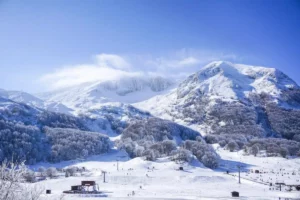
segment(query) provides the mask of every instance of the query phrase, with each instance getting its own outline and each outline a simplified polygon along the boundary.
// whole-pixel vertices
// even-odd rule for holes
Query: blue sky
[[[167,74],[175,73],[184,75],[201,68],[205,64],[215,59],[220,60],[227,60],[239,63],[267,66],[278,68],[295,80],[300,83],[300,68],[298,60],[300,55],[300,2],[287,0],[263,1],[236,1],[150,0],[111,0],[107,1],[95,0],[46,0],[42,1],[0,0],[0,88],[38,92],[63,86],[63,84],[78,84],[74,79],[84,81],[90,77],[95,80],[128,73]],[[101,65],[105,66],[105,70],[95,69]],[[73,74],[69,78],[67,73]],[[99,77],[94,74],[99,72]]]

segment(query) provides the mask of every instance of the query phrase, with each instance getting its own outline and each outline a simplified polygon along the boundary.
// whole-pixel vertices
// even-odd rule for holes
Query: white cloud
[[[186,58],[178,62],[178,65],[181,66],[186,66],[198,64],[201,62],[199,60],[193,57],[189,57],[187,58]]]
[[[181,77],[197,71],[203,66],[211,61],[220,60],[236,61],[239,58],[233,54],[227,54],[215,52],[193,50],[189,49],[183,49],[176,52],[172,52],[162,57],[156,57],[152,55],[132,55],[122,56],[114,54],[101,54],[94,56],[94,63],[66,66],[59,68],[55,71],[44,75],[39,80],[50,89],[58,89],[77,85],[88,82],[114,80],[124,76],[140,76],[145,75],[152,76],[157,75],[175,78]]]
[[[97,65],[77,65],[75,66],[70,66],[59,69],[52,73],[44,75],[40,79],[45,85],[49,86],[49,89],[59,89],[79,85],[83,83],[89,82],[100,81],[114,80],[124,76],[138,76],[143,73],[137,72],[128,72],[123,70],[106,67],[101,67]]]
[[[118,69],[128,69],[130,68],[130,64],[122,57],[118,55],[110,54],[100,54],[95,56],[97,65],[100,67],[108,67]]]

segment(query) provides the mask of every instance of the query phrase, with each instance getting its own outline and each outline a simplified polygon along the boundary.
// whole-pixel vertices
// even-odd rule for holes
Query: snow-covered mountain
[[[44,105],[44,101],[28,93],[20,91],[9,91],[2,89],[0,89],[0,95],[1,97],[9,99],[14,101],[17,102],[26,104],[30,106],[38,107],[42,108]]]
[[[77,86],[57,91],[39,94],[38,95],[40,98],[46,101],[62,103],[70,108],[77,110],[80,109],[88,109],[98,107],[101,105],[108,103],[122,102],[123,103],[133,103],[145,100],[150,98],[156,95],[164,93],[174,85],[174,83],[167,79],[160,77],[125,77],[118,80],[104,81],[99,81],[91,83],[87,83]]]
[[[10,91],[2,89],[0,89],[0,97],[6,98],[16,102],[28,105],[32,107],[40,108],[43,109],[54,112],[58,112],[67,114],[71,114],[71,109],[60,103],[51,101],[43,101],[43,100],[28,93],[20,91]]]
[[[291,139],[300,134],[297,127],[300,122],[300,88],[295,82],[282,72],[276,69],[256,66],[251,66],[221,61],[216,61],[207,65],[188,77],[176,87],[176,84],[169,80],[161,77],[128,77],[112,81],[100,81],[92,83],[86,83],[82,85],[62,90],[40,94],[38,98],[23,92],[10,92],[2,90],[0,96],[32,106],[63,113],[71,113],[77,116],[84,116],[98,120],[101,125],[109,118],[112,127],[116,124],[121,125],[133,119],[143,118],[150,115],[139,111],[135,112],[129,104],[146,111],[157,117],[170,120],[192,128],[204,135],[208,134],[249,133],[254,137],[276,136]],[[286,117],[280,119],[281,114]],[[284,129],[281,127],[289,127]]]
[[[217,61],[209,64],[196,73],[190,76],[180,84],[177,91],[178,95],[178,98],[183,98],[195,93],[200,93],[204,95],[220,97],[228,99],[240,99],[247,96],[249,92],[261,93],[264,92],[279,98],[283,90],[294,89],[299,89],[299,86],[290,78],[280,71],[274,68],[251,66],[221,61]]]
[[[210,63],[196,73],[191,75],[168,94],[156,96],[148,100],[134,104],[138,108],[146,110],[150,112],[154,115],[166,119],[172,120],[178,123],[192,127],[204,134],[215,133],[213,134],[242,133],[250,133],[257,136],[276,135],[285,135],[277,125],[281,123],[282,126],[290,126],[287,122],[293,120],[300,123],[298,118],[300,105],[300,88],[295,82],[282,72],[273,68],[250,66],[221,61]],[[289,115],[284,123],[283,117],[281,121],[277,118],[278,113]],[[293,135],[300,134],[293,129]]]
[[[29,133],[27,139],[33,134],[40,135],[44,133],[61,137],[66,136],[72,141],[76,141],[75,135],[81,135],[86,138],[94,138],[94,132],[102,133],[110,137],[117,148],[124,149],[131,157],[144,156],[151,161],[166,155],[181,156],[181,150],[185,153],[187,161],[193,155],[206,166],[214,168],[218,166],[218,157],[215,152],[207,143],[212,144],[216,143],[231,150],[247,149],[249,153],[255,154],[258,144],[260,150],[267,151],[268,155],[295,156],[299,150],[300,134],[300,88],[292,79],[276,69],[243,65],[226,62],[213,62],[203,68],[198,72],[188,77],[175,88],[168,80],[161,78],[152,79],[128,78],[116,81],[89,83],[66,90],[41,95],[45,101],[26,93],[1,90],[0,101],[0,122],[5,136],[6,130]],[[81,152],[77,152],[75,157],[67,155],[61,157],[59,152],[66,152],[62,147],[70,142],[58,140],[58,146],[51,150],[51,161],[67,160],[79,156]],[[55,102],[52,107],[61,112],[62,107],[56,106],[62,103],[66,104],[75,116],[46,111],[44,107],[52,105],[48,102]],[[30,154],[31,158],[41,160],[45,155]],[[41,139],[39,143],[29,141],[35,145],[47,145]],[[84,146],[84,138],[79,145]],[[177,150],[182,145],[185,149]],[[20,141],[18,133],[16,139]],[[73,147],[69,146],[68,152]]]

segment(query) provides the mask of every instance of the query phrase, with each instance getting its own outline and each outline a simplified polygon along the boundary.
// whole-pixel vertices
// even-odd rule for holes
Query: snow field
[[[82,180],[93,180],[97,182],[101,191],[107,196],[106,199],[238,199],[236,198],[231,198],[231,192],[236,191],[240,192],[240,199],[270,199],[274,200],[280,197],[298,199],[300,196],[296,191],[291,192],[274,190],[269,190],[269,186],[254,182],[254,181],[242,179],[242,184],[238,184],[237,176],[228,175],[225,173],[225,169],[221,167],[219,169],[213,170],[196,165],[183,164],[184,171],[178,170],[180,165],[166,159],[160,159],[156,162],[145,161],[141,158],[137,158],[129,160],[118,152],[114,152],[109,154],[92,157],[85,161],[76,163],[66,162],[52,165],[56,167],[64,167],[71,166],[85,167],[90,172],[80,177],[73,177],[53,179],[40,182],[48,189],[51,189],[53,194],[48,196],[44,195],[44,198],[52,200],[59,198],[63,190],[70,190],[70,186],[80,184]],[[244,156],[239,152],[231,153],[218,148],[218,152],[222,158],[221,166],[230,166],[233,171],[235,163],[241,162],[246,165],[248,169],[274,169],[274,167],[287,167],[291,165],[299,167],[300,159],[287,160],[280,158],[255,158],[251,156]],[[63,199],[86,199],[88,196],[80,195],[65,195]],[[106,183],[103,183],[103,177],[102,170],[107,172],[106,177]],[[117,169],[117,158],[119,161],[119,172]],[[90,194],[89,199],[94,199],[99,197],[92,197]],[[242,173],[242,177],[246,178],[246,173]],[[232,173],[237,175],[237,171]],[[39,166],[32,166],[35,168]],[[132,195],[133,190],[135,194]]]

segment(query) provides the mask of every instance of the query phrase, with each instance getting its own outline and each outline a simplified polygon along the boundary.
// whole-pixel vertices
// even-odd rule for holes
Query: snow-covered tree
[[[145,150],[143,153],[143,157],[144,156],[146,160],[151,161],[155,161],[158,156],[158,152],[157,151],[152,149],[147,149],[149,150]]]
[[[176,161],[174,162],[182,163],[187,162],[187,163],[191,162],[193,158],[193,154],[188,150],[181,148],[177,150],[175,150],[173,151],[171,155],[172,155],[172,160]]]
[[[17,163],[5,161],[0,165],[0,200],[23,200],[27,199],[34,200],[39,200],[43,191],[44,191],[43,187],[39,186],[40,185],[30,186],[21,183],[24,177],[28,171],[24,163]]]
[[[82,158],[87,158],[89,154],[87,149],[83,149],[81,153]]]
[[[27,171],[23,176],[26,181],[32,183],[36,182],[36,177],[35,172],[31,171],[32,170],[27,170]]]
[[[40,173],[40,177],[41,176],[45,177],[46,175],[46,168],[44,167],[40,167],[39,166],[38,171]]]
[[[257,155],[259,152],[259,145],[256,144],[254,145],[250,148],[250,153],[254,155],[254,156],[258,156]]]
[[[67,172],[69,176],[75,176],[75,174],[77,171],[77,167],[68,167],[66,170],[66,174]]]
[[[47,176],[51,178],[55,177],[56,175],[57,177],[57,172],[56,168],[52,167],[51,167],[47,169],[46,172]]]
[[[289,154],[287,148],[283,147],[281,147],[279,151],[280,155],[285,158],[287,158],[285,157]]]
[[[231,152],[232,152],[237,149],[238,145],[235,141],[231,140],[227,145],[227,147],[230,151]]]
[[[205,166],[209,168],[217,168],[218,166],[219,161],[218,163],[218,161],[219,159],[217,155],[215,153],[211,152],[207,152],[202,158],[201,160],[204,165]]]

